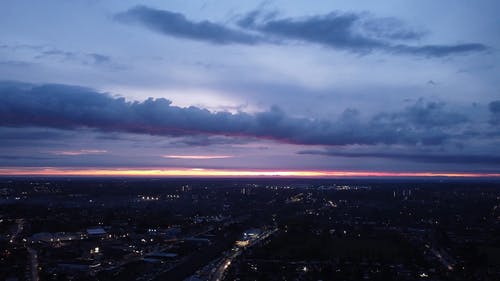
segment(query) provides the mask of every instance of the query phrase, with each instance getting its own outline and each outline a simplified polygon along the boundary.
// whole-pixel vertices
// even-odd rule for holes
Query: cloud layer
[[[410,45],[404,42],[422,38],[425,33],[405,26],[403,23],[393,18],[373,18],[364,14],[332,12],[328,14],[297,18],[277,18],[276,13],[266,13],[262,11],[254,11],[240,17],[234,27],[205,20],[197,22],[188,19],[182,14],[164,10],[160,10],[144,6],[137,6],[114,16],[119,21],[129,23],[138,23],[152,30],[165,35],[219,44],[248,44],[267,43],[284,44],[291,41],[298,41],[319,44],[327,47],[359,53],[368,53],[374,51],[380,51],[388,53],[412,55],[431,57],[439,57],[485,51],[488,47],[480,43],[467,43],[444,45]]]
[[[348,109],[339,118],[325,119],[298,118],[287,114],[274,105],[270,110],[252,114],[245,113],[213,112],[193,106],[184,108],[173,106],[169,100],[162,98],[150,98],[141,102],[133,102],[81,87],[51,84],[39,85],[3,81],[0,85],[0,95],[2,99],[0,106],[0,126],[17,127],[45,127],[65,129],[90,128],[108,132],[123,132],[170,136],[212,135],[253,137],[290,143],[311,145],[388,144],[425,145],[437,145],[453,139],[464,139],[478,136],[482,132],[473,129],[477,125],[464,113],[455,112],[442,103],[419,100],[398,112],[379,112],[367,120],[362,120],[358,111],[354,109]],[[496,114],[495,102],[489,108]]]
[[[405,160],[415,162],[448,164],[453,163],[480,164],[484,164],[496,166],[500,165],[500,155],[482,154],[466,154],[424,153],[406,153],[384,152],[347,152],[331,150],[305,150],[297,152],[298,154],[311,155],[319,155],[335,157],[360,158],[373,158],[386,159]]]
[[[220,24],[214,23],[207,21],[196,22],[188,20],[183,14],[149,8],[145,6],[136,6],[123,13],[118,14],[114,17],[119,21],[126,22],[137,22],[152,30],[159,32],[166,35],[203,41],[219,44],[230,44],[234,43],[247,44],[254,44],[262,40],[257,37],[250,34],[232,29]]]

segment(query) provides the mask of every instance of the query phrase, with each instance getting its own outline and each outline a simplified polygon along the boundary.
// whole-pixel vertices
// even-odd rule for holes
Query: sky
[[[124,0],[30,1],[0,1],[0,175],[29,174],[133,175],[242,176],[276,175],[293,176],[357,176],[500,175],[500,33],[499,2],[495,0],[335,1],[213,1],[132,1]]]

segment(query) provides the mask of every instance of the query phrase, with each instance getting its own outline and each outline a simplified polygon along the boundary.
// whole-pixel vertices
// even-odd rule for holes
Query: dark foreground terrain
[[[1,178],[0,186],[0,280],[500,280],[500,184],[496,182],[459,181],[319,180],[262,180],[118,179],[19,179]]]

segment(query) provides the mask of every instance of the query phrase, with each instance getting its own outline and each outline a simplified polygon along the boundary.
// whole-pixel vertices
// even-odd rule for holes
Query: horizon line
[[[100,169],[88,167],[86,168],[77,168],[71,167],[67,168],[55,167],[8,167],[0,169],[0,176],[13,176],[32,177],[41,176],[62,177],[66,176],[73,177],[159,177],[172,178],[179,177],[212,178],[224,177],[233,178],[403,178],[407,177],[424,178],[440,177],[453,178],[500,178],[500,173],[462,172],[456,172],[452,171],[444,172],[420,171],[419,172],[399,171],[358,171],[336,170],[288,170],[284,169],[270,170],[248,169],[216,169],[194,168],[109,168]]]

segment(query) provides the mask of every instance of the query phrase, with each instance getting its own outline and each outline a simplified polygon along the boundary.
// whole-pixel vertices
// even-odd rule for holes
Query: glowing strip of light
[[[198,160],[215,159],[219,159],[232,158],[232,156],[226,155],[162,155],[163,158],[182,159],[194,159]]]
[[[150,176],[157,177],[288,177],[311,178],[360,177],[459,177],[463,178],[484,177],[500,177],[500,173],[478,173],[456,172],[386,172],[364,171],[322,171],[306,170],[302,171],[292,170],[242,170],[220,169],[205,169],[197,168],[193,169],[185,168],[161,169],[119,168],[106,168],[102,169],[90,168],[60,168],[48,167],[42,168],[22,167],[20,168],[0,168],[0,176],[83,176],[96,177],[103,176],[146,177]]]

